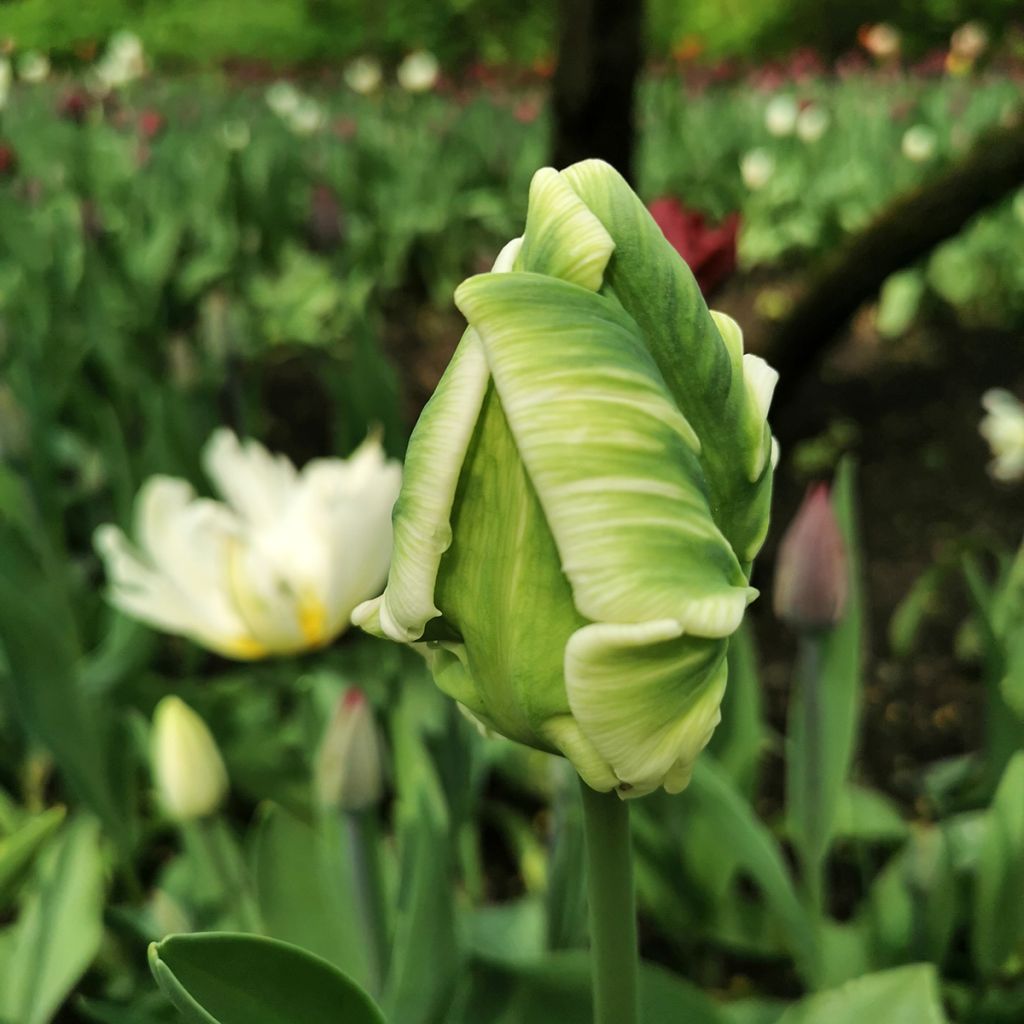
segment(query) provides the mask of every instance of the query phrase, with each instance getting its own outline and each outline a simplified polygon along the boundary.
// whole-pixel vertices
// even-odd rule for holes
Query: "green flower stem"
[[[825,710],[821,692],[824,649],[827,633],[820,630],[806,630],[801,633],[799,640],[797,678],[800,691],[801,729],[803,736],[803,762],[800,767],[800,775],[806,832],[802,837],[801,864],[807,903],[818,929],[824,917],[824,865],[827,841],[825,827],[827,809],[824,805],[825,796],[822,784],[824,765]]]
[[[379,854],[380,848],[379,826],[375,806],[364,810],[343,812],[351,860],[355,894],[371,960],[370,971],[373,991],[379,995],[383,989],[389,969],[390,949],[387,921],[387,912]]]
[[[638,951],[628,803],[621,801],[615,793],[599,793],[581,781],[587,868],[591,938],[592,979],[594,999],[594,1024],[639,1024],[638,990]]]
[[[218,816],[191,822],[191,828],[204,857],[220,885],[225,905],[235,914],[242,930],[255,934],[263,934],[263,928],[258,907],[244,866],[239,860],[232,848],[232,841],[223,821]]]

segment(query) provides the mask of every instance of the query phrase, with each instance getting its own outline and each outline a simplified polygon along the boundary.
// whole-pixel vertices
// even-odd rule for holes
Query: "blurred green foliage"
[[[367,0],[276,0],[255,4],[240,0],[92,0],[87,5],[64,0],[8,0],[0,9],[0,37],[13,37],[19,46],[39,48],[69,57],[91,42],[101,42],[117,29],[128,27],[141,34],[149,50],[162,60],[192,64],[236,58],[276,63],[337,62],[366,51],[392,61],[415,47],[428,47],[449,67],[460,68],[479,59],[486,63],[527,65],[552,57],[557,5],[549,0],[444,0],[434,3],[400,0],[383,5]],[[807,45],[830,57],[855,47],[857,30],[864,23],[887,20],[902,31],[911,56],[947,44],[951,30],[969,19],[979,19],[998,35],[1020,12],[1015,0],[860,0],[856,3],[812,0],[647,0],[647,45],[650,56],[663,57],[696,41],[700,51],[713,57],[777,55]]]

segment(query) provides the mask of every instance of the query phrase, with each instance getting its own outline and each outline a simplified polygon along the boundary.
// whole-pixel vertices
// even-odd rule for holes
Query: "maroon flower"
[[[13,146],[9,142],[0,141],[0,177],[7,178],[13,177],[17,171],[18,165],[18,156]]]
[[[841,618],[845,607],[847,592],[846,550],[831,501],[828,485],[822,483],[810,487],[795,517],[783,537],[778,552],[773,600],[775,615],[797,630],[815,630],[833,627]]]
[[[342,209],[332,189],[328,185],[321,183],[313,187],[307,215],[306,232],[310,248],[317,252],[328,253],[337,249],[344,241],[344,218]]]
[[[710,226],[701,212],[686,209],[675,197],[663,197],[652,202],[649,207],[650,213],[668,240],[690,267],[705,297],[709,296],[736,270],[736,246],[739,223],[739,213],[731,213],[718,225]]]
[[[83,88],[75,88],[64,93],[58,102],[56,108],[58,116],[77,124],[81,124],[85,121],[89,111],[93,105],[93,100],[90,94]]]
[[[140,112],[137,123],[139,135],[146,140],[152,140],[162,133],[166,124],[165,119],[161,113],[152,109],[147,109]]]

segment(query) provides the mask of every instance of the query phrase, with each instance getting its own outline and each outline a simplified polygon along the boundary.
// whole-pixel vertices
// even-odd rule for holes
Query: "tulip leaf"
[[[0,839],[0,911],[4,908],[17,883],[31,864],[38,852],[64,819],[65,811],[63,807],[54,807],[25,821],[12,833]]]
[[[368,967],[360,933],[358,916],[351,912],[356,903],[352,890],[348,849],[340,818],[326,815],[311,825],[279,805],[269,805],[264,811],[257,834],[254,877],[262,920],[269,936],[296,944],[327,960],[360,983],[365,983]]]
[[[698,759],[688,794],[696,799],[718,833],[722,847],[732,852],[739,866],[745,870],[759,887],[765,900],[782,928],[799,969],[806,978],[814,974],[817,958],[811,922],[799,898],[779,845],[769,830],[754,814],[752,809],[712,756],[708,755]]]
[[[976,964],[982,975],[991,976],[1002,967],[1024,937],[1024,904],[1020,895],[1024,890],[1024,752],[1017,752],[1007,765],[990,808],[985,817],[984,831],[975,878],[974,918],[972,924],[972,945]]]
[[[331,1024],[383,1024],[384,1017],[370,998],[354,982],[325,961],[291,944],[256,936],[227,932],[171,936],[150,946],[150,967],[162,991],[190,1024]]]
[[[41,855],[36,874],[11,933],[13,942],[0,977],[0,1019],[23,1024],[47,1024],[99,951],[103,931],[104,867],[100,846],[100,828],[95,819],[84,817],[71,821]]]
[[[392,730],[398,798],[396,817],[399,852],[399,883],[391,965],[382,1001],[388,1018],[406,1024],[426,1024],[436,1019],[449,997],[457,975],[461,956],[456,932],[452,844],[449,813],[438,774],[422,736],[417,713],[421,705],[412,689],[404,694],[394,714]]]
[[[590,959],[585,951],[565,951],[525,964],[480,958],[474,960],[456,999],[457,1009],[449,1024],[520,1024],[526,1020],[534,1024],[590,1024],[593,1020]],[[725,1024],[726,1018],[719,1007],[692,984],[664,969],[650,964],[640,964],[640,1024],[663,1024],[683,1020],[690,1024]]]
[[[937,975],[934,966],[919,964],[872,974],[850,981],[837,988],[810,996],[789,1009],[778,1019],[778,1024],[862,1024],[866,1021],[898,1021],[902,1024],[947,1024],[940,994]]]

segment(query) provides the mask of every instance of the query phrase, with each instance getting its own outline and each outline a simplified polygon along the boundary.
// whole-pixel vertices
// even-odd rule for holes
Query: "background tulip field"
[[[571,50],[549,3],[494,0],[442,4],[99,2],[11,0],[0,16],[0,1024],[283,1024],[548,1024],[592,1021],[583,820],[575,773],[568,762],[480,732],[435,686],[420,653],[346,627],[351,608],[383,591],[379,548],[410,431],[465,329],[452,292],[522,230],[532,174],[551,162],[557,65]],[[1024,177],[977,206],[959,229],[896,262],[844,323],[803,334],[801,359],[784,346],[804,295],[879,222],[894,229],[889,255],[904,245],[902,203],[1004,145],[1002,167],[1024,164],[1024,22],[1009,3],[789,3],[649,3],[632,184],[709,299],[743,326],[747,347],[784,368],[770,422],[780,447],[770,535],[751,580],[761,593],[731,644],[721,723],[683,793],[631,800],[644,1024],[1010,1024],[1024,1020],[1024,522],[1024,391]],[[252,645],[224,643],[204,516],[218,521],[224,546],[255,522],[251,550],[239,543],[227,588],[272,563],[302,592],[281,632],[252,626]],[[803,559],[836,603],[814,626],[818,730],[806,729],[806,628],[776,581]],[[162,574],[187,596],[187,615],[162,592],[124,596]],[[779,544],[806,491],[813,523]],[[336,503],[345,503],[344,528],[320,528]],[[175,479],[149,507],[153,477]]]

